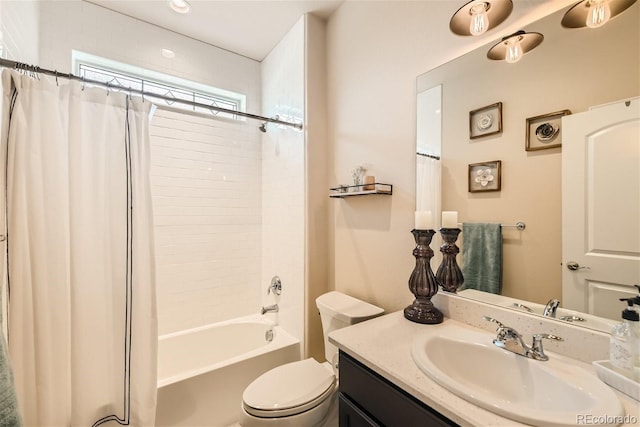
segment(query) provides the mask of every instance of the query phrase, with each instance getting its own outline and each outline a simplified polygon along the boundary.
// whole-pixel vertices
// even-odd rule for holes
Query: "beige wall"
[[[406,283],[415,262],[411,254],[414,245],[409,231],[413,228],[415,201],[415,77],[472,49],[521,28],[509,24],[479,40],[454,36],[435,38],[434,31],[445,31],[451,16],[459,6],[458,2],[346,2],[330,18],[327,29],[328,57],[328,100],[329,186],[349,182],[351,169],[362,162],[370,165],[370,172],[383,182],[394,184],[394,195],[330,200],[330,235],[331,287],[379,305],[389,311],[401,309],[413,300]],[[546,237],[547,230],[531,234],[545,246],[560,246],[559,240],[553,241]],[[535,4],[553,8],[537,18],[571,3],[558,1],[540,1]],[[445,210],[462,209],[457,198],[443,198]],[[446,185],[452,185],[451,176],[458,176],[460,172],[451,165],[444,174],[451,174]],[[466,187],[453,183],[456,193],[466,197]],[[558,176],[559,159],[541,161],[551,163],[556,170],[554,176]],[[463,156],[456,167],[466,168],[466,160]],[[496,152],[487,157],[483,155],[479,161],[495,159]],[[525,153],[518,136],[517,151]],[[547,111],[526,112],[527,117]],[[539,268],[532,266],[532,274],[538,274]],[[509,186],[516,185],[518,181],[509,179]],[[510,214],[508,222],[519,220]],[[559,236],[559,223],[553,232]],[[557,212],[552,220],[560,222]],[[525,6],[521,1],[516,9]]]
[[[324,360],[324,352],[322,327],[315,299],[329,290],[328,253],[328,200],[326,187],[328,156],[326,133],[326,22],[312,15],[306,15],[305,20],[305,122],[306,142],[305,158],[306,180],[306,213],[305,238],[306,246],[305,273],[307,285],[305,295],[305,346],[304,353],[306,357],[313,357],[320,361]]]

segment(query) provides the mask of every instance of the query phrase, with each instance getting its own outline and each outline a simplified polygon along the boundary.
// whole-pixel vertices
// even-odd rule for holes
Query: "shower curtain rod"
[[[440,157],[435,155],[428,154],[419,152],[415,153],[420,156],[421,156],[437,160],[440,160]]]
[[[80,81],[86,84],[98,85],[107,89],[121,90],[132,94],[136,94],[145,97],[155,98],[171,102],[175,102],[187,105],[230,114],[271,123],[292,127],[301,130],[303,129],[303,125],[282,120],[278,118],[271,118],[210,105],[166,96],[142,91],[142,90],[133,89],[118,85],[113,85],[95,80],[87,79],[68,73],[63,73],[41,68],[37,66],[27,64],[11,60],[0,58],[0,67],[11,68],[19,71],[23,71],[38,74],[44,74],[61,78]]]

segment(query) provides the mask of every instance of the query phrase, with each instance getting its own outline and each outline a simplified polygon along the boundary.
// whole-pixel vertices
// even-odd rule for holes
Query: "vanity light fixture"
[[[191,5],[185,0],[167,0],[167,5],[174,11],[181,14],[186,14],[190,12],[191,10]]]
[[[498,43],[491,47],[487,54],[487,58],[494,60],[504,60],[509,63],[514,63],[519,61],[523,55],[537,47],[543,41],[544,37],[542,34],[535,32],[526,32],[522,30],[505,37]]]
[[[510,14],[513,8],[512,0],[472,0],[461,7],[453,16],[450,22],[450,29],[453,33],[464,36],[478,36],[495,27],[504,21]]]
[[[584,27],[597,28],[603,25],[607,22],[633,5],[638,0],[582,0],[570,8],[565,14],[560,24],[566,28],[579,28]]]

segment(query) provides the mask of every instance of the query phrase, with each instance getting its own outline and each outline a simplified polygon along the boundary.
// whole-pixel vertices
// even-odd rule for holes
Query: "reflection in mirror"
[[[442,88],[440,85],[421,92],[417,96],[417,119],[416,181],[416,211],[431,211],[436,222],[436,229],[438,224],[440,213],[440,192],[441,182],[440,177],[441,135],[441,105]]]
[[[478,222],[512,224],[520,220],[527,224],[525,231],[508,228],[503,229],[503,254],[502,295],[507,298],[500,305],[518,303],[525,306],[542,307],[551,299],[561,299],[560,309],[568,309],[562,301],[562,278],[563,264],[571,260],[562,259],[562,145],[533,151],[526,151],[527,119],[565,110],[575,114],[588,111],[591,107],[637,97],[640,93],[639,3],[598,29],[564,29],[560,23],[566,8],[522,28],[544,34],[544,42],[516,64],[487,60],[486,53],[493,42],[417,77],[418,105],[418,144],[422,144],[420,135],[441,134],[441,209],[459,211],[460,222]],[[468,164],[500,160],[502,165],[502,185],[500,191],[468,193]],[[469,112],[502,101],[502,132],[472,139],[469,134]],[[442,107],[440,127],[432,128],[420,109],[423,92],[439,86]],[[587,327],[604,330],[609,328],[594,322]],[[425,196],[418,191],[416,203]],[[618,306],[618,300],[603,303]],[[624,186],[619,186],[615,191],[624,191]],[[575,312],[575,317],[580,317],[584,312]],[[561,130],[557,138],[563,141]],[[496,33],[496,39],[504,35]]]
[[[442,142],[441,124],[442,96],[442,87],[439,85],[417,93],[416,170],[416,211],[426,211],[432,213],[433,225],[435,230],[439,229],[441,206],[441,169],[440,162]],[[432,261],[433,265],[439,265],[442,256],[436,249]],[[437,248],[440,243],[440,237],[437,233],[433,238],[431,248]]]

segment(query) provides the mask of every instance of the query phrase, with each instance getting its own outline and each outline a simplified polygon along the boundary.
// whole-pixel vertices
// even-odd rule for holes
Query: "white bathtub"
[[[271,368],[300,359],[300,345],[298,340],[279,327],[274,325],[262,316],[250,316],[165,335],[159,337],[158,350],[158,402],[156,417],[156,426],[225,426],[235,423],[240,417],[243,391],[250,382]],[[268,331],[273,331],[273,340],[268,342],[266,338]]]

